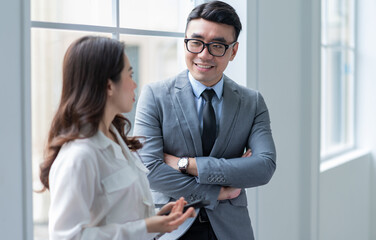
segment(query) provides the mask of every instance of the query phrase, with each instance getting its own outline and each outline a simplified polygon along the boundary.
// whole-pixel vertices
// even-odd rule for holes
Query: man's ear
[[[235,57],[236,55],[238,50],[239,42],[236,42],[232,48],[232,50],[230,60],[231,62]]]

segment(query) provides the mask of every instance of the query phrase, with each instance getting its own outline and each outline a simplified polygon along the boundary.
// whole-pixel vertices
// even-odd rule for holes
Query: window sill
[[[358,149],[351,151],[336,157],[329,159],[324,162],[323,161],[320,165],[320,173],[324,172],[342,165],[351,161],[354,161],[361,158],[366,156],[366,155],[370,154],[370,150],[366,149]]]

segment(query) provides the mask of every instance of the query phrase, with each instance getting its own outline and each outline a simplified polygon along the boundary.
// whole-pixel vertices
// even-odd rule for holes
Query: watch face
[[[188,161],[188,159],[186,158],[181,158],[178,163],[178,166],[181,167],[185,167],[187,165]]]

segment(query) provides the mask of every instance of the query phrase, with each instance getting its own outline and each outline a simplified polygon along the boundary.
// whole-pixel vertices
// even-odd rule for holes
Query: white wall
[[[250,57],[248,68],[254,71],[249,73],[251,78],[256,75],[256,82],[250,82],[250,86],[256,86],[264,96],[269,108],[271,117],[273,134],[277,149],[277,170],[272,180],[268,185],[260,187],[257,191],[257,219],[255,219],[257,227],[257,239],[264,240],[284,239],[288,240],[317,239],[317,198],[319,158],[318,144],[319,140],[319,114],[318,110],[319,102],[319,70],[318,66],[319,38],[318,25],[319,7],[316,1],[288,0],[284,1],[260,0],[252,2],[248,9],[249,25],[254,30],[248,34],[251,48],[249,54],[256,54],[256,60]],[[257,25],[252,24],[255,20]]]
[[[331,168],[322,172],[320,176],[320,200],[319,227],[320,231],[319,236],[319,240],[332,240],[336,239],[347,240],[352,240],[356,239],[363,240],[371,239],[370,234],[371,227],[370,220],[370,212],[371,188],[372,184],[370,180],[371,170],[371,156],[368,154],[364,155],[362,154],[358,157],[353,157],[354,159],[338,166]]]
[[[30,128],[25,125],[30,125],[30,118],[24,114],[27,109],[25,103],[29,102],[29,94],[25,91],[24,78],[27,74],[29,68],[24,66],[24,59],[28,57],[25,51],[24,39],[28,40],[28,26],[24,26],[24,16],[27,20],[29,16],[28,12],[23,12],[26,7],[22,0],[9,0],[0,2],[0,46],[1,50],[0,59],[1,85],[0,90],[0,107],[1,111],[0,126],[0,189],[1,193],[0,202],[0,235],[2,239],[26,240],[32,234],[31,225],[31,193],[30,188],[31,182],[30,169],[30,135],[28,135]],[[29,165],[28,171],[24,171],[24,165]]]

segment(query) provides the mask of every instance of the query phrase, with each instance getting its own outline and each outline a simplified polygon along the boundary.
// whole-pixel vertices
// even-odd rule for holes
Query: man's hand
[[[238,197],[240,194],[241,190],[240,188],[226,187],[221,187],[220,194],[219,192],[218,200],[223,200],[232,199]]]
[[[178,166],[177,164],[180,158],[177,157],[169,154],[164,153],[164,162],[168,165],[176,170],[180,171],[179,170]]]
[[[253,154],[252,153],[251,149],[249,149],[241,156],[244,157],[249,157]]]
[[[235,198],[239,196],[241,192],[241,190],[240,188],[226,187],[221,187],[220,194],[219,192],[218,200],[224,200],[231,199]],[[253,154],[252,153],[251,149],[249,149],[241,156],[244,157],[249,157]]]

